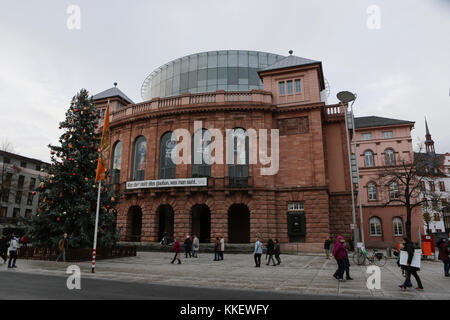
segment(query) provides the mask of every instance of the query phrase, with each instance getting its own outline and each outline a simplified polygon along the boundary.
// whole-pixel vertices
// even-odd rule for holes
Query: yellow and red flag
[[[99,155],[97,168],[96,173],[96,178],[95,183],[101,180],[105,180],[106,164],[108,157],[109,159],[110,147],[110,140],[109,117],[109,99],[108,104],[104,120],[102,135],[99,151]]]

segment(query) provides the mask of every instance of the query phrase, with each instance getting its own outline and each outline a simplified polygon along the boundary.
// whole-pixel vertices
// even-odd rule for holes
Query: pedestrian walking
[[[274,251],[275,257],[277,261],[278,266],[280,263],[281,265],[280,250],[280,244],[278,239],[275,239],[275,247]]]
[[[194,240],[194,236],[192,233],[190,237],[191,245],[191,252],[193,258],[194,256],[194,248],[193,244]]]
[[[220,256],[219,254],[220,260],[223,260],[225,245],[225,241],[223,237],[224,236],[220,236]]]
[[[267,251],[268,257],[269,255],[268,261],[266,265],[269,265],[272,260],[273,266],[277,266],[276,265],[273,255],[274,255],[274,251],[275,247],[274,243],[272,239],[269,239],[267,245]]]
[[[198,258],[199,244],[199,240],[197,236],[195,235],[194,234],[193,243],[193,254],[194,252],[193,256],[196,258]]]
[[[439,255],[439,260],[441,260],[443,262],[444,266],[444,274],[447,278],[448,277],[450,276],[449,272],[450,268],[450,261],[449,250],[446,244],[446,243],[445,239],[441,238],[438,243]]]
[[[339,235],[334,245],[333,252],[333,256],[336,260],[338,265],[338,271],[333,276],[340,281],[345,281],[343,277],[345,270],[346,263],[345,260],[346,256],[346,252],[345,248],[343,244],[344,240],[342,236]]]
[[[257,236],[255,244],[254,253],[255,267],[260,267],[261,263],[261,256],[263,252],[263,245],[260,241],[258,237]]]
[[[220,256],[220,250],[221,246],[219,237],[216,237],[216,240],[214,246],[214,261],[218,261]]]
[[[17,268],[16,264],[17,256],[17,251],[19,247],[19,242],[18,238],[13,235],[12,236],[9,248],[9,257],[8,268]]]
[[[331,242],[330,239],[326,239],[324,243],[324,248],[326,255],[326,259],[330,259],[330,246]]]
[[[420,268],[415,267],[411,266],[411,263],[414,256],[414,251],[417,247],[406,237],[404,239],[404,246],[402,250],[408,252],[407,266],[403,266],[403,267],[405,271],[405,281],[402,285],[398,286],[404,291],[405,291],[407,287],[412,287],[411,279],[411,275],[413,275],[417,283],[417,287],[416,289],[420,291],[424,289],[420,278],[418,274],[417,275],[417,271],[420,271]]]
[[[175,261],[176,260],[178,260],[178,264],[181,264],[180,256],[181,254],[181,248],[180,244],[177,239],[178,238],[174,238],[174,243],[173,250],[174,254],[175,252],[173,260],[171,262],[172,265]]]
[[[6,237],[2,235],[0,235],[0,254],[1,258],[5,261],[2,263],[6,263],[7,259],[8,243]]]
[[[188,253],[190,258],[191,256],[192,258],[192,243],[189,235],[187,235],[185,241],[184,240],[185,254],[185,258],[188,258]]]
[[[340,241],[344,247],[345,252],[345,256],[344,260],[345,264],[345,268],[346,280],[352,280],[354,279],[350,277],[350,264],[348,256],[348,250],[351,245],[350,244],[346,244],[344,239]],[[333,276],[336,278],[338,278],[338,269]]]
[[[56,260],[56,262],[59,262],[59,259],[62,258],[65,263],[66,261],[66,257],[68,249],[68,242],[69,244],[68,238],[68,234],[66,233],[64,233],[63,238],[59,240],[58,246],[59,254]]]

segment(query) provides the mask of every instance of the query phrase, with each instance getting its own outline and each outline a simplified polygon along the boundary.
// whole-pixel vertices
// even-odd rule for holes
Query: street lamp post
[[[354,241],[357,241],[358,237],[358,232],[356,228],[356,218],[354,192],[354,181],[355,179],[357,184],[358,190],[359,206],[360,216],[360,224],[361,240],[364,244],[364,232],[363,225],[362,206],[360,185],[359,176],[359,172],[357,160],[357,151],[356,143],[355,126],[352,107],[354,102],[356,99],[356,94],[346,91],[342,91],[337,94],[337,97],[341,103],[344,109],[345,113],[345,118],[346,132],[348,155],[350,171],[351,192],[352,196],[352,213],[353,225]],[[351,122],[353,137],[354,157],[351,151],[349,133],[348,134],[349,126],[349,115],[351,116]],[[345,109],[344,104],[348,103],[352,101],[350,114]],[[357,175],[354,178],[354,172]]]

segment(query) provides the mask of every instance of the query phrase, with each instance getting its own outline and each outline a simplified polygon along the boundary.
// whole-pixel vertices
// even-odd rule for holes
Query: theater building
[[[343,106],[326,104],[326,89],[322,63],[292,55],[284,56],[252,51],[214,51],[189,55],[167,63],[150,74],[142,85],[142,103],[134,103],[116,87],[109,89],[94,96],[95,105],[104,111],[109,99],[111,111],[110,123],[112,148],[110,164],[112,171],[111,180],[125,193],[118,209],[118,223],[122,228],[123,241],[158,242],[164,233],[182,240],[188,234],[197,234],[202,242],[212,242],[218,235],[223,235],[227,243],[250,243],[258,236],[265,240],[278,238],[286,250],[318,251],[322,249],[324,240],[341,234],[350,240],[351,208],[350,180]],[[223,142],[214,138],[215,146],[223,145],[224,154],[228,150],[234,162],[208,164],[208,162],[175,164],[170,156],[174,145],[170,134],[178,129],[187,129],[194,142],[199,131],[205,134],[213,131],[223,133]],[[274,129],[279,129],[279,163],[277,173],[263,175],[261,170],[270,166],[260,160],[261,153],[256,163],[249,161],[252,139],[249,133],[253,130],[259,134],[261,129],[267,129],[269,153],[274,142],[270,132]],[[202,137],[200,144],[192,148],[192,159],[196,153],[208,154],[209,143]],[[240,133],[232,138],[232,147],[226,145],[227,130],[233,129]],[[245,152],[238,153],[239,142]],[[209,156],[218,156],[215,148]],[[195,121],[201,121],[201,128],[196,127]]]

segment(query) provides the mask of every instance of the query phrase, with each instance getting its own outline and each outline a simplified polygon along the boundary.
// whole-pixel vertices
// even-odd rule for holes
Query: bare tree
[[[435,170],[439,170],[439,159],[431,154],[421,153],[423,146],[419,146],[419,153],[413,153],[409,158],[405,159],[398,158],[395,162],[389,165],[385,165],[378,173],[378,180],[380,184],[386,186],[389,191],[389,200],[384,203],[385,207],[391,204],[400,204],[404,206],[406,213],[406,223],[405,221],[406,236],[411,239],[411,224],[413,209],[421,206],[427,202],[430,197],[435,198],[439,196],[432,191],[427,191],[424,187],[426,182],[432,181],[436,178],[436,174]]]

